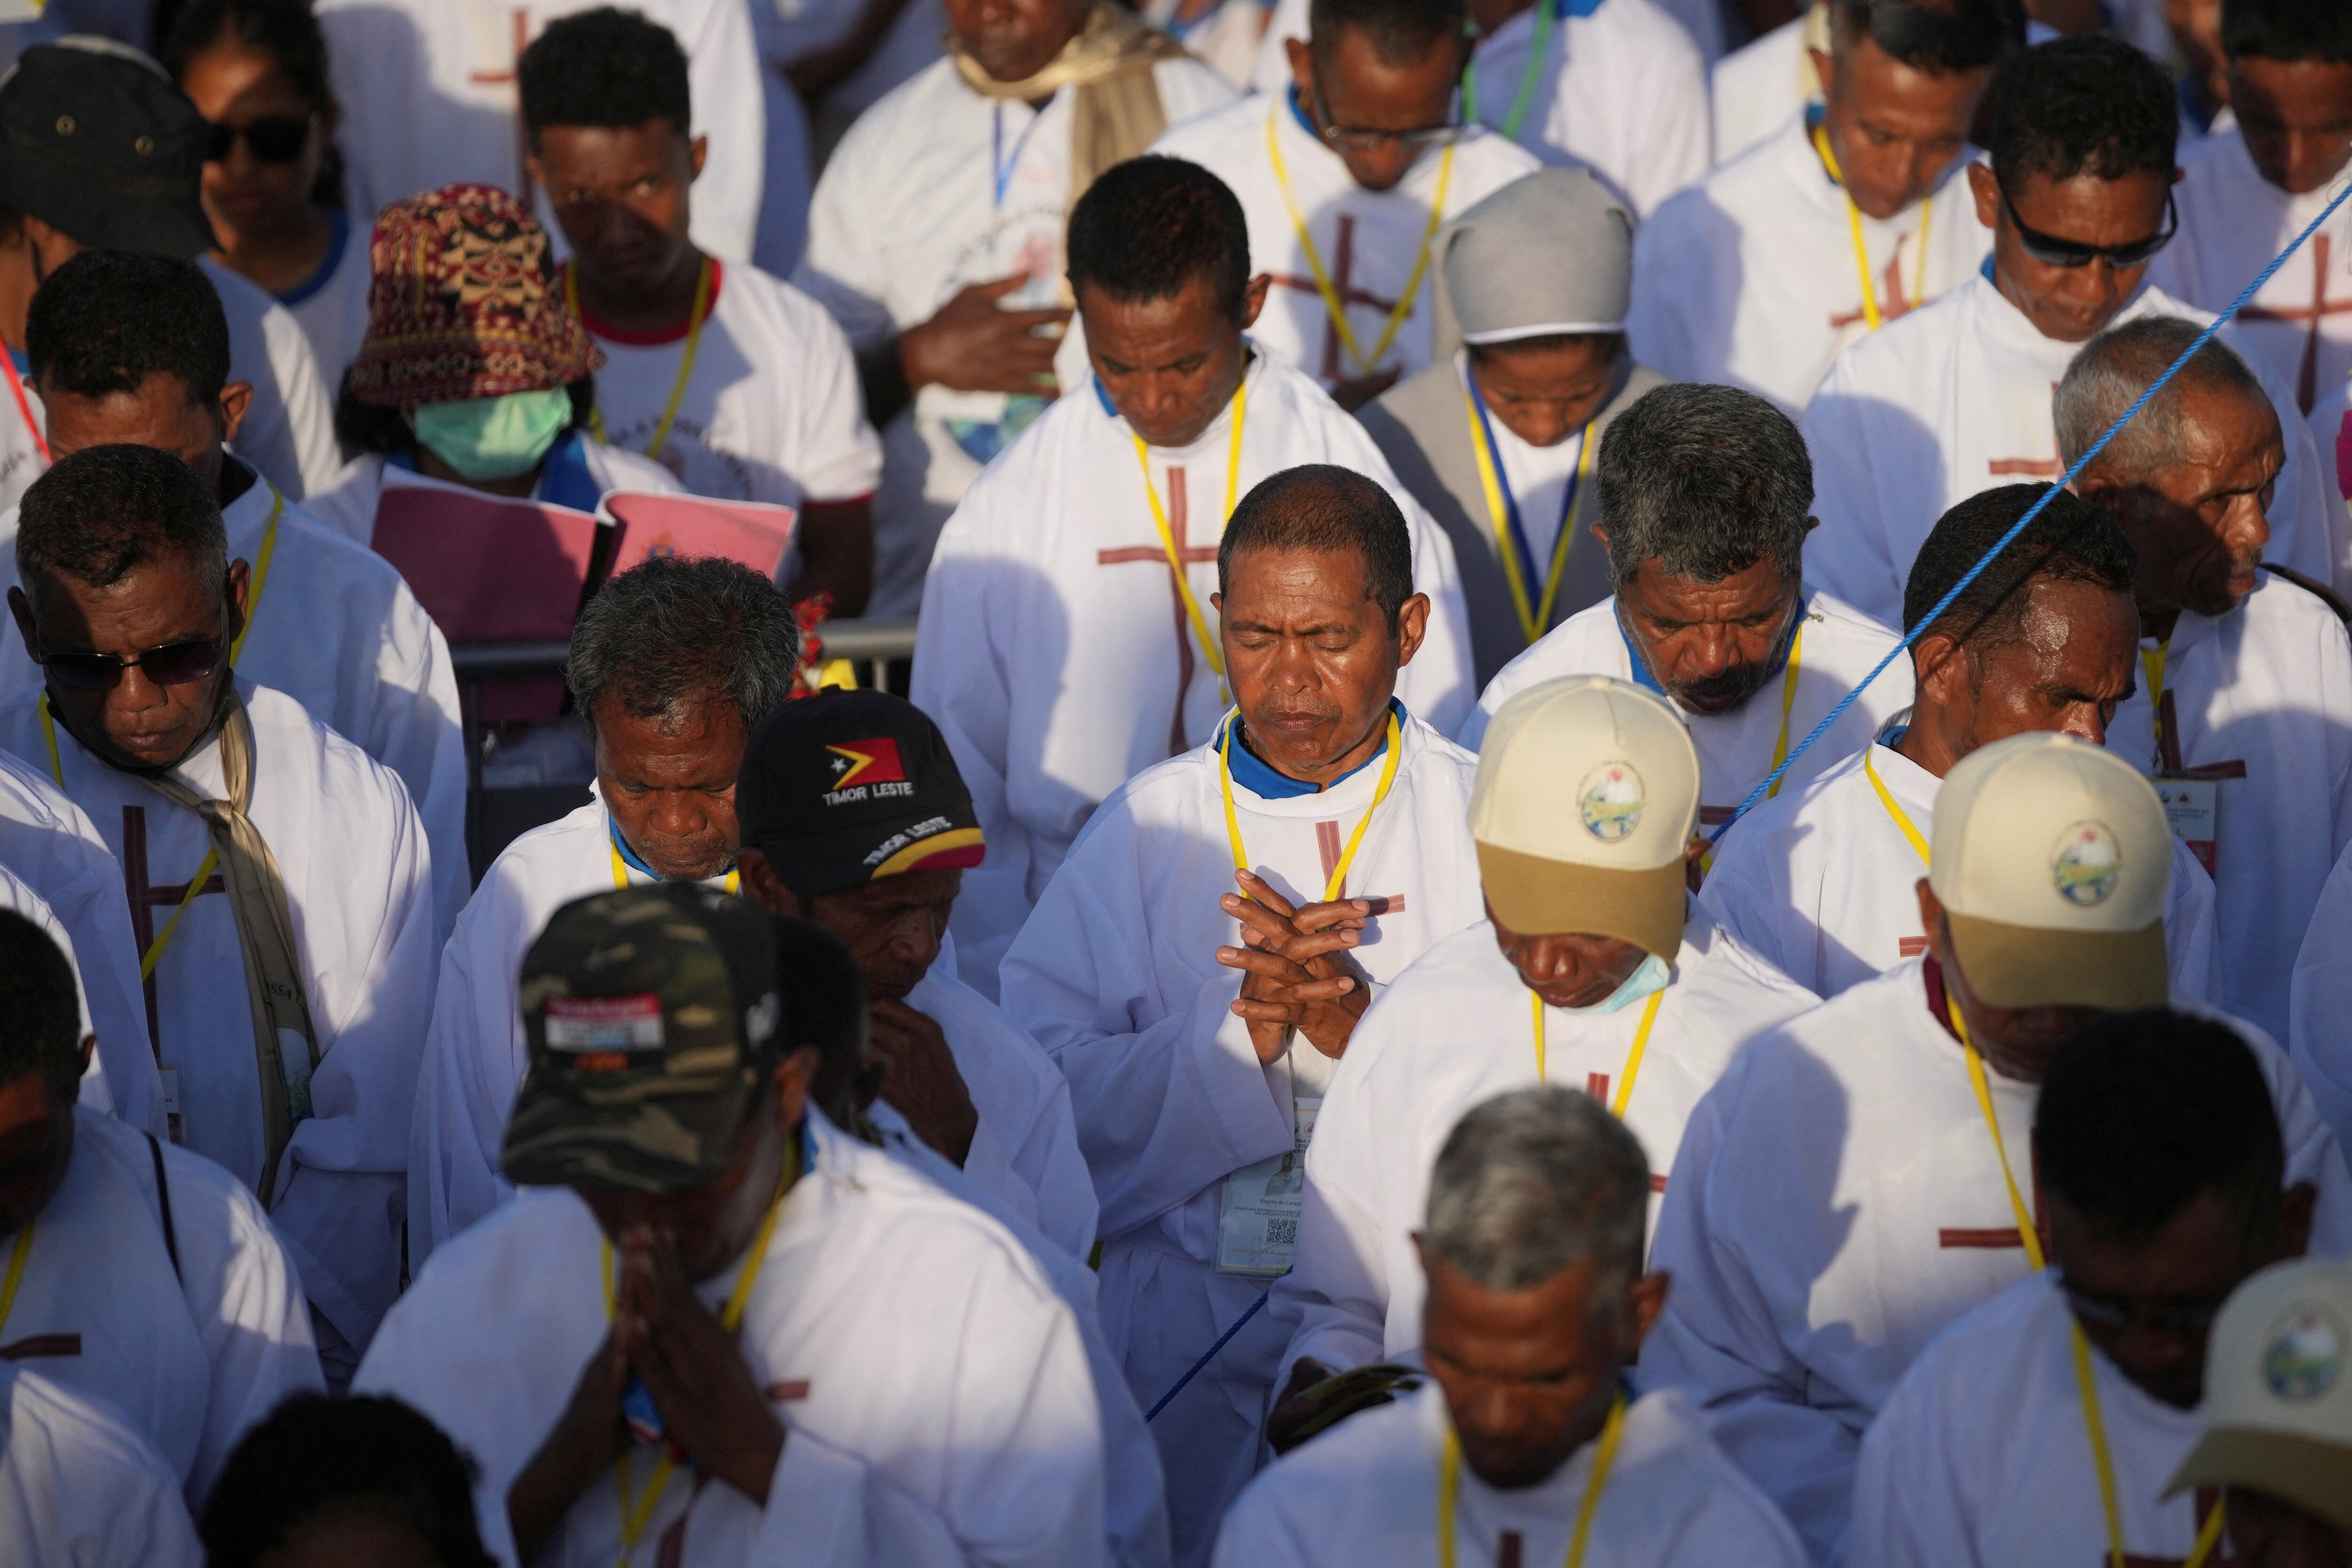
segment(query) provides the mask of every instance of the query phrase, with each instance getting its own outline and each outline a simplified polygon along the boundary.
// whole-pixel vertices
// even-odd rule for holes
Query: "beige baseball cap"
[[[2169,997],[2163,910],[2171,866],[2172,835],[2158,795],[2134,766],[2104,748],[2049,731],[2007,737],[1974,751],[1952,768],[1937,796],[1929,880],[1948,915],[1954,946],[1969,990],[1997,1008],[2074,1005],[2116,1010],[2164,1005]]]
[[[1679,952],[1685,914],[1685,853],[1697,816],[1700,771],[1695,749],[1680,717],[1664,700],[1629,682],[1596,676],[1572,676],[1547,681],[1517,693],[1499,709],[1484,738],[1469,815],[1488,904],[1503,925],[1525,934],[1591,933],[1631,941],[1671,964]]]
[[[2247,1486],[2308,1510],[2341,1526],[2352,1529],[2352,1262],[2306,1258],[2273,1265],[2244,1281],[2223,1307],[2209,1341],[2203,1408],[2205,1433],[2171,1482],[2167,1495],[2198,1485]]]

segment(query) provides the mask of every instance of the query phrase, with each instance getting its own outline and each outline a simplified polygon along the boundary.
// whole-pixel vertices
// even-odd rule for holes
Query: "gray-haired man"
[[[1424,1226],[1414,1237],[1428,1283],[1421,1347],[1433,1382],[1306,1445],[1261,1475],[1228,1514],[1216,1549],[1216,1568],[1486,1562],[1601,1561],[1643,1565],[1726,1563],[1792,1568],[1805,1560],[1792,1529],[1717,1448],[1681,1394],[1664,1390],[1634,1398],[1620,1377],[1666,1300],[1668,1277],[1643,1271],[1649,1163],[1633,1135],[1585,1094],[1538,1086],[1487,1100],[1458,1122],[1434,1163]]]
[[[559,906],[600,889],[669,880],[718,880],[738,891],[735,784],[750,730],[790,692],[799,650],[791,605],[763,575],[731,562],[657,557],[612,580],[587,605],[572,632],[565,678],[595,744],[596,797],[563,817],[515,839],[488,868],[446,945],[420,1081],[411,1152],[409,1196],[411,1263],[513,1195],[499,1168],[499,1152],[526,1055],[514,988],[525,948]]]
[[[2131,591],[2139,616],[2141,679],[2108,721],[2107,744],[2155,778],[2175,827],[2214,879],[2220,991],[2211,1000],[2287,1038],[2290,978],[2329,868],[2352,838],[2352,644],[2336,613],[2315,592],[2257,565],[2273,532],[2268,517],[2287,450],[2279,416],[2252,371],[2227,345],[2209,342],[2086,468],[2075,489],[2115,519],[2138,556]],[[2196,321],[2153,314],[2109,330],[2079,352],[2060,384],[2053,411],[2062,457],[2071,466],[2200,335]]]
[[[1795,425],[1769,400],[1726,386],[1674,384],[1650,392],[1615,419],[1600,447],[1597,479],[1613,595],[1565,622],[1506,667],[1488,686],[1461,739],[1475,748],[1495,711],[1512,695],[1540,681],[1575,673],[1633,680],[1667,697],[1686,720],[1701,762],[1701,829],[1719,824],[1850,688],[1859,684],[1896,640],[1887,628],[1801,581],[1801,557],[1813,493],[1811,463]],[[1860,746],[1912,697],[1908,670],[1890,668],[1784,781],[1794,784]]]

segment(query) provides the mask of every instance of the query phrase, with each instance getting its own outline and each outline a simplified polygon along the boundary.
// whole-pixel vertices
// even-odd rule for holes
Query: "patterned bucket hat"
[[[362,404],[396,408],[552,389],[599,369],[604,358],[578,317],[566,307],[545,232],[514,195],[481,184],[455,184],[395,202],[378,215],[372,241],[368,330],[350,374],[351,393]]]

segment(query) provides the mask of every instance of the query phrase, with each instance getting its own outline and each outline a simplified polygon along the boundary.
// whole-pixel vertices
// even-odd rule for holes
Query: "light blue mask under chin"
[[[561,386],[545,390],[420,405],[410,412],[410,422],[418,441],[463,478],[478,481],[509,479],[529,472],[539,464],[572,421],[572,402],[568,389]]]
[[[1586,1007],[1559,1009],[1571,1016],[1587,1017],[1612,1014],[1663,990],[1670,981],[1670,967],[1654,953],[1645,954],[1643,963],[1620,986],[1602,1001]]]

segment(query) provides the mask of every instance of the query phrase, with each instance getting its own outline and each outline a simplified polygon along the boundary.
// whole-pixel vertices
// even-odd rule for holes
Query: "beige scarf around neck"
[[[1097,0],[1079,32],[1039,71],[1019,81],[998,81],[950,35],[948,49],[962,82],[985,98],[1034,101],[1050,97],[1065,86],[1075,86],[1069,200],[1073,205],[1102,172],[1143,152],[1166,127],[1167,119],[1150,67],[1160,61],[1187,56],[1176,39],[1148,26],[1129,10],[1108,0]]]

